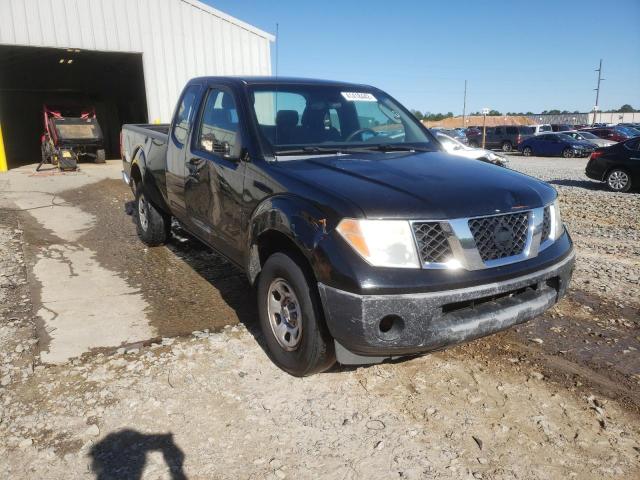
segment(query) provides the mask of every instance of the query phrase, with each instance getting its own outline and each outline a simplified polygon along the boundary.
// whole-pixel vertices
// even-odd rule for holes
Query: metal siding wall
[[[209,75],[271,75],[270,44],[272,36],[194,0],[0,0],[0,44],[142,53],[149,114],[150,121],[168,122],[182,87],[191,77]]]

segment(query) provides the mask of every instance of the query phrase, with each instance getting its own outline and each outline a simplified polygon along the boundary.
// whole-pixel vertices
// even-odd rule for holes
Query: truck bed
[[[169,132],[170,124],[125,124],[122,128],[123,130],[127,130],[139,133],[149,137],[161,139],[166,139]]]

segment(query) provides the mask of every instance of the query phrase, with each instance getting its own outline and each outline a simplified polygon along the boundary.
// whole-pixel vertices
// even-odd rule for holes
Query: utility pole
[[[466,122],[465,123],[466,111],[466,107],[467,87],[467,80],[465,80],[464,94],[463,107],[462,124],[462,128],[465,128]]]
[[[597,122],[596,121],[596,117],[597,111],[599,108],[599,97],[601,81],[606,80],[601,76],[602,74],[602,59],[600,59],[599,65],[599,69],[594,70],[598,72],[598,75],[597,86],[594,90],[596,91],[596,95],[594,111],[594,116],[592,124]]]
[[[484,108],[482,109],[483,119],[482,140],[482,146],[483,150],[485,148],[486,130],[486,117],[489,112],[489,108]]]

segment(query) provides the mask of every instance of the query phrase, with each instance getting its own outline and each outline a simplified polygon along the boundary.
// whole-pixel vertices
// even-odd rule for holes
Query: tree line
[[[412,114],[419,120],[432,121],[440,121],[444,119],[454,117],[453,112],[441,113],[431,113],[427,112],[423,114],[420,110],[411,110]],[[499,111],[491,109],[487,115],[490,116],[500,116],[504,115],[509,116],[522,116],[539,115],[529,111],[525,113],[521,112],[508,112],[504,114]],[[618,109],[612,109],[604,111],[606,113],[627,113],[640,112],[640,110],[634,109],[630,104],[624,104]],[[551,110],[545,110],[539,113],[541,115],[562,115],[583,113],[576,110],[572,112],[565,110],[553,109]],[[481,116],[482,112],[471,112],[469,116]]]

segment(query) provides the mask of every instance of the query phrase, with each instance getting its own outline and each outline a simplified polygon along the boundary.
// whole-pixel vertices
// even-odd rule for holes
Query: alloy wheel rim
[[[294,351],[298,346],[302,337],[302,314],[300,304],[294,291],[287,281],[281,278],[277,278],[272,281],[268,290],[267,306],[269,321],[273,334],[280,346],[287,351]]]
[[[528,147],[526,148],[525,148],[523,153],[524,153],[525,156],[530,156],[532,152],[532,150]]]
[[[624,172],[619,170],[612,172],[609,176],[608,183],[611,188],[615,190],[621,190],[627,186],[628,180],[628,175]]]
[[[145,232],[148,227],[148,205],[145,197],[141,194],[138,201],[138,213],[140,225]]]

